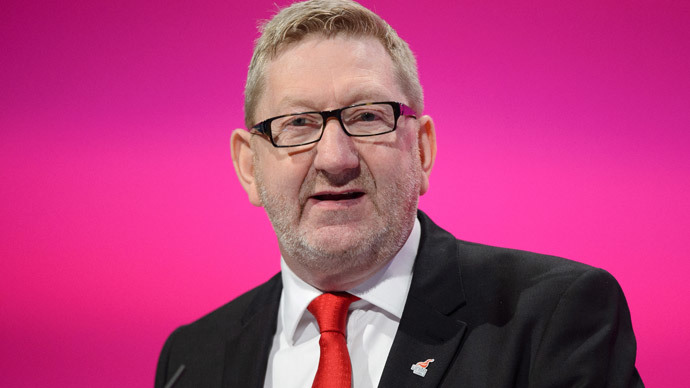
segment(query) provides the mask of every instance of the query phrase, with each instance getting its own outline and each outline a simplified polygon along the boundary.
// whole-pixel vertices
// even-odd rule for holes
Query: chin
[[[364,228],[346,228],[330,227],[321,229],[316,233],[312,233],[304,238],[300,239],[299,247],[294,253],[305,266],[322,273],[334,274],[348,272],[356,272],[374,267],[382,261],[386,261],[392,257],[399,247],[393,247],[389,239],[389,231],[384,228],[374,231],[370,231]]]
[[[363,243],[362,239],[355,236],[351,236],[340,234],[335,231],[331,231],[330,235],[319,238],[313,238],[306,241],[303,247],[312,255],[338,261],[350,261],[355,259],[360,256],[365,255],[371,251],[369,244]]]

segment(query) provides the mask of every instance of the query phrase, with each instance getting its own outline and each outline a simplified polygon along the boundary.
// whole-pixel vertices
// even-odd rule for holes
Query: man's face
[[[323,136],[318,143],[294,148],[274,148],[268,139],[254,135],[249,141],[252,151],[254,181],[251,189],[255,190],[271,221],[278,237],[282,255],[292,270],[304,280],[321,289],[347,289],[365,280],[388,262],[404,244],[412,228],[419,194],[426,189],[427,172],[423,171],[419,151],[419,120],[402,115],[394,132],[372,137],[348,137],[336,119],[327,120]],[[338,36],[331,38],[314,35],[286,48],[267,66],[265,89],[257,109],[257,121],[288,113],[329,110],[364,102],[394,101],[407,102],[396,81],[392,60],[379,41],[374,38]]]

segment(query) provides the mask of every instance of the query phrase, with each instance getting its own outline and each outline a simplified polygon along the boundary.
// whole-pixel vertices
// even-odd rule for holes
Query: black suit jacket
[[[419,212],[422,231],[411,287],[401,320],[380,381],[381,387],[643,387],[635,366],[636,344],[625,297],[615,279],[603,270],[560,258],[460,241],[433,223],[427,216]],[[276,324],[282,284],[280,276],[276,275],[267,282],[193,323],[179,328],[170,335],[161,352],[156,375],[156,387],[163,387],[182,364],[186,367],[173,387],[262,387]],[[436,360],[428,366],[426,377],[420,377],[412,372],[411,365],[430,358]]]

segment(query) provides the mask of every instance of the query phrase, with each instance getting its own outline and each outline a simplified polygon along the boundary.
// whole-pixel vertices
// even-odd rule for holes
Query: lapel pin
[[[427,371],[427,367],[428,367],[430,363],[436,361],[433,359],[426,359],[428,360],[417,362],[418,363],[412,365],[411,368],[414,374],[423,377],[426,375]]]

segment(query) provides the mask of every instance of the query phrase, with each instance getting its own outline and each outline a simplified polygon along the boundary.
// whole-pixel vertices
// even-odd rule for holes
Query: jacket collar
[[[460,277],[457,242],[452,235],[434,224],[424,212],[418,211],[422,231],[420,243],[414,266],[412,282],[399,327],[388,357],[379,386],[384,387],[438,387],[460,348],[468,324],[454,318],[454,313],[465,304],[465,295]],[[243,329],[233,335],[226,341],[225,366],[223,381],[223,388],[263,387],[266,369],[276,325],[282,283],[279,273],[258,289],[241,321]],[[414,373],[412,366],[418,362],[433,359],[426,368],[427,374],[423,377]]]
[[[422,226],[422,235],[414,269],[414,273],[410,290],[401,321],[384,370],[379,386],[414,387],[437,387],[441,382],[446,371],[450,366],[461,346],[462,339],[466,331],[467,324],[454,318],[453,313],[463,306],[466,302],[460,275],[457,241],[452,235],[435,225],[423,212],[419,211],[418,215]],[[413,366],[419,362],[423,362],[430,359],[434,360],[425,368]],[[416,373],[425,374],[423,377]]]
[[[263,387],[266,369],[274,334],[276,330],[278,308],[282,286],[281,274],[276,274],[266,283],[258,288],[255,297],[248,303],[248,307],[241,319],[242,329],[232,334],[226,342],[224,367],[222,388]]]

